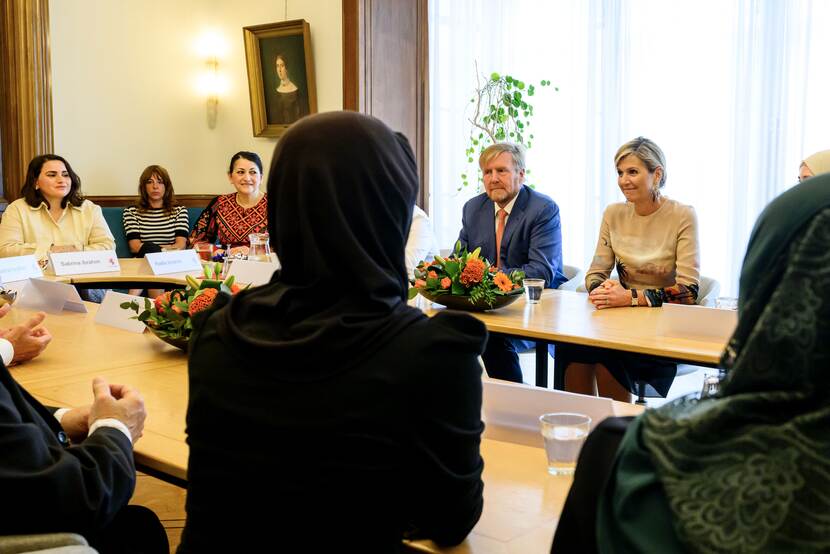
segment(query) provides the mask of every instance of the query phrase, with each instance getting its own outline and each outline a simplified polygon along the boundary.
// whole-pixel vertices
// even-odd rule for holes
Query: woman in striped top
[[[125,208],[123,215],[123,226],[131,253],[136,257],[143,257],[147,253],[159,252],[163,249],[185,249],[189,230],[188,212],[184,206],[176,205],[173,187],[168,173],[162,166],[150,165],[142,172],[139,182],[139,199],[136,205]]]

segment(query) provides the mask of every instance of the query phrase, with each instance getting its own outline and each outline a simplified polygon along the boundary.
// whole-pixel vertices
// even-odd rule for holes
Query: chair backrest
[[[102,212],[108,226],[115,240],[115,250],[118,258],[128,258],[132,257],[129,248],[123,226],[123,221],[122,217],[123,211],[123,207],[102,207]]]
[[[559,286],[559,290],[567,290],[576,291],[581,283],[584,286],[584,274],[577,266],[563,265],[563,273],[568,280]]]
[[[719,295],[720,289],[719,282],[711,277],[701,276],[699,280],[699,287],[697,305],[713,307],[716,305],[716,300]]]
[[[198,218],[204,210],[204,207],[187,207],[188,216],[189,222],[189,230],[192,231]]]

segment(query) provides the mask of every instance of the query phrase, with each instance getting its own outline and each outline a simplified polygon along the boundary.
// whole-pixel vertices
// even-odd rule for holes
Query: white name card
[[[234,260],[230,268],[228,276],[234,275],[236,283],[250,284],[256,286],[267,284],[270,280],[273,274],[279,267],[278,262],[265,262],[246,260]]]
[[[87,309],[75,288],[68,284],[36,278],[29,280],[19,295],[15,305],[19,307],[28,309],[56,314],[65,310],[86,313]]]
[[[4,258],[0,258],[0,282],[7,283],[17,281],[22,281],[32,277],[42,277],[43,274],[34,255],[27,255]]]
[[[713,340],[727,342],[736,328],[737,322],[737,311],[712,308],[702,306],[665,303],[660,308],[661,312],[657,332],[660,336],[684,338],[691,338],[703,340]]]
[[[102,251],[89,251],[58,253],[49,253],[51,266],[56,276],[96,273],[120,271],[120,267],[116,253],[112,250],[104,250]]]
[[[96,313],[95,320],[97,324],[107,325],[135,333],[143,333],[145,329],[145,325],[140,321],[131,318],[137,315],[133,310],[127,310],[120,307],[121,303],[126,302],[137,301],[141,311],[143,310],[145,298],[138,296],[120,293],[110,290],[106,294]]]
[[[153,274],[158,275],[183,272],[201,271],[202,267],[198,256],[194,249],[186,250],[168,251],[146,254],[145,258],[148,263]]]

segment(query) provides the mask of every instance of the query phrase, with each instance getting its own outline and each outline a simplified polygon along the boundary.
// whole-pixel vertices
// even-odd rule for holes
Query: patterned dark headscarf
[[[810,179],[781,195],[761,214],[751,237],[741,275],[739,323],[721,362],[728,372],[719,397],[701,401],[683,399],[644,414],[642,422],[642,442],[649,453],[672,510],[678,537],[691,552],[750,552],[779,553],[830,551],[830,175]]]

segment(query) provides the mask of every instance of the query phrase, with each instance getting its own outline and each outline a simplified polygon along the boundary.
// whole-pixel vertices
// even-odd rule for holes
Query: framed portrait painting
[[[303,116],[317,112],[316,91],[313,60],[311,48],[309,24],[304,20],[294,20],[284,22],[243,27],[254,136],[267,137],[279,137],[295,122]]]

